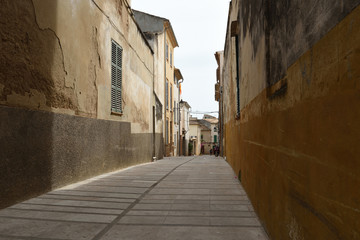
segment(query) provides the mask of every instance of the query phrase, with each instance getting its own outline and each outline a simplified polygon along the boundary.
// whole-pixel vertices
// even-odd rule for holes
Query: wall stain
[[[339,232],[335,226],[322,214],[316,210],[316,209],[303,199],[301,195],[293,190],[291,190],[289,194],[292,199],[296,201],[299,205],[310,212],[322,222],[336,237],[336,238],[340,240],[342,239]]]

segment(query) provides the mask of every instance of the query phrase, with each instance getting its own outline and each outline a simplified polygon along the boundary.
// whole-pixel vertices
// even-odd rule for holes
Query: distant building
[[[185,101],[181,100],[180,103],[180,131],[181,129],[180,136],[180,156],[187,156],[189,153],[188,148],[190,136],[190,129],[189,125],[190,119],[190,112],[191,106]]]
[[[224,129],[224,119],[223,121],[224,109],[225,107],[223,103],[224,102],[224,98],[223,89],[224,88],[223,83],[223,71],[224,65],[223,67],[224,59],[224,53],[223,51],[219,51],[215,53],[215,57],[218,65],[218,67],[216,71],[216,75],[215,94],[215,100],[219,102],[219,120],[218,131],[219,141],[220,155],[223,156],[225,155],[225,151],[224,144],[225,139],[224,134],[225,134]]]
[[[191,153],[188,154],[193,155],[200,155],[201,153],[201,138],[202,134],[201,129],[201,125],[198,120],[197,118],[190,117],[190,143],[192,147],[190,148],[192,149]]]
[[[181,84],[184,80],[182,75],[180,69],[175,68],[174,75],[174,92],[173,97],[174,95],[173,115],[173,129],[174,129],[173,133],[174,137],[173,146],[174,147],[173,156],[179,156],[180,152],[181,131],[180,126],[180,104],[179,104],[181,97]]]
[[[159,132],[161,125],[163,130],[164,144],[164,151],[166,156],[174,156],[175,155],[177,137],[175,127],[178,128],[175,124],[176,106],[178,103],[178,79],[175,79],[174,50],[178,45],[176,37],[170,22],[168,19],[163,18],[139,11],[133,10],[136,21],[147,38],[155,53],[155,69],[154,73],[155,85],[155,93],[161,104],[164,107],[163,112],[164,117],[163,122],[158,122],[157,128]]]
[[[204,115],[203,119],[198,119],[190,116],[190,140],[192,144],[196,150],[193,153],[197,155],[200,154],[210,154],[210,150],[219,145],[218,140],[218,119],[210,115]]]

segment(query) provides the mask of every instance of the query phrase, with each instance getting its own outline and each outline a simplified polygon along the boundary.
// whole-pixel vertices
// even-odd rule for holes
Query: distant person
[[[213,150],[211,148],[210,151],[210,155],[212,155]]]
[[[216,157],[218,157],[220,149],[219,150],[219,146],[216,146],[215,148],[215,152],[214,153]]]

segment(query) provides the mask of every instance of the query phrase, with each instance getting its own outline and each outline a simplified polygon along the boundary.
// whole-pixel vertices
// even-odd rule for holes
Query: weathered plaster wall
[[[251,33],[260,32],[254,29],[247,34],[242,34],[241,51],[245,51],[240,62],[249,62],[249,66],[243,65],[242,70],[255,67],[262,73],[264,66],[254,61],[256,54],[265,55],[265,69],[269,69],[268,76],[259,75],[253,77],[251,81],[271,84],[275,86],[262,89],[258,88],[259,93],[253,98],[248,98],[242,106],[240,119],[235,119],[233,107],[227,107],[226,120],[226,157],[237,173],[271,239],[360,239],[360,193],[358,189],[360,182],[359,142],[360,138],[360,130],[358,122],[360,118],[360,111],[358,107],[360,103],[360,24],[360,9],[358,1],[320,1],[312,3],[303,1],[281,2],[275,4],[278,9],[286,8],[286,17],[271,15],[269,51],[267,53],[265,37],[265,51],[260,47],[264,41],[261,37],[256,39]],[[257,1],[241,1],[239,7],[239,22],[245,22],[241,13],[243,4],[250,4],[250,9],[256,9]],[[225,70],[225,87],[236,83],[230,78],[229,70]],[[244,46],[248,37],[252,54],[247,54]],[[241,94],[252,91],[250,86],[242,84]],[[281,31],[273,27],[283,25],[285,20],[287,31]],[[287,61],[275,67],[274,62],[280,59]],[[282,86],[286,86],[279,94],[271,95]],[[231,105],[231,97],[225,100],[225,106]],[[274,38],[280,41],[277,45],[273,45]],[[273,14],[275,5],[269,7]],[[225,64],[229,57],[225,52]],[[235,94],[228,90],[225,94]],[[249,14],[250,20],[255,15]],[[253,43],[259,43],[257,48]]]
[[[152,108],[155,104],[153,92],[153,53],[129,13],[123,1],[62,1],[32,0],[16,1],[4,0],[0,12],[0,117],[0,137],[1,147],[0,160],[1,168],[0,181],[1,195],[0,208],[58,187],[96,175],[138,163],[151,161],[155,142],[162,142],[161,138],[153,133],[153,115]],[[116,41],[123,47],[123,116],[112,115],[110,111],[111,67],[111,38]]]
[[[5,105],[43,110],[57,109],[57,110],[74,114],[74,112],[78,110],[79,106],[76,96],[75,86],[66,83],[68,72],[65,62],[63,47],[57,34],[54,30],[40,25],[36,18],[34,4],[30,1],[25,1],[21,4],[14,1],[4,1],[0,10],[1,16],[0,22],[1,26],[0,30],[1,42],[0,47],[1,51],[0,60],[0,104]],[[47,4],[48,11],[54,13],[48,20],[48,24],[56,24],[57,12],[58,7],[56,1]]]
[[[318,41],[323,37],[360,3],[360,0],[344,0],[340,1],[336,0],[304,1],[298,0],[293,1],[281,0],[269,4],[269,14],[270,18],[269,25],[269,32],[270,70],[269,84],[273,85],[275,83],[286,76],[286,72],[289,67],[296,62],[298,58],[306,52]]]

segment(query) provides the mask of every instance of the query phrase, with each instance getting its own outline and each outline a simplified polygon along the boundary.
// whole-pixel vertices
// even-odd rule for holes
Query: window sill
[[[113,112],[112,110],[111,115],[122,116],[123,116],[123,113],[115,112]]]

